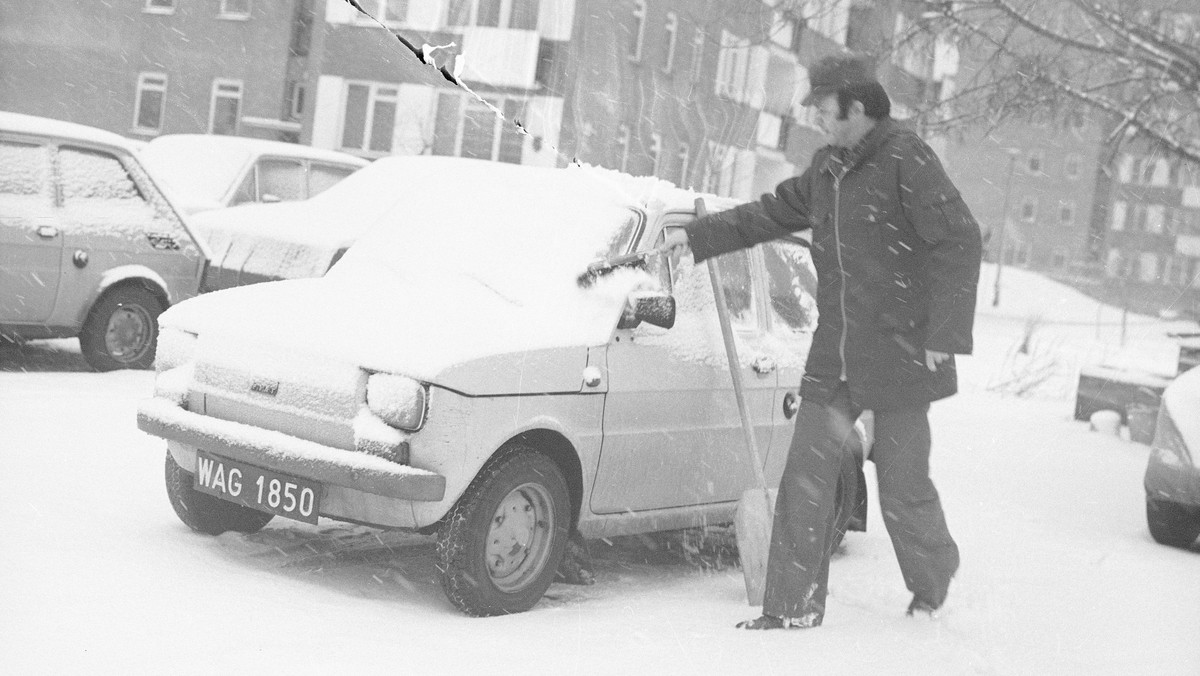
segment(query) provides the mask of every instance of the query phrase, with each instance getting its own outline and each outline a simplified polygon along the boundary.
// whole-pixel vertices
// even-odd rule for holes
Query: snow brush
[[[596,280],[618,269],[644,266],[649,258],[662,252],[654,250],[644,252],[628,254],[598,260],[590,263],[585,271],[577,277],[576,282],[579,287],[585,289],[593,286]]]

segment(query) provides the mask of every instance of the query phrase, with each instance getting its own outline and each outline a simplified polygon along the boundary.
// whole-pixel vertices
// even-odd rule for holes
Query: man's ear
[[[861,101],[855,100],[851,100],[850,105],[849,112],[856,117],[865,117],[865,105]]]

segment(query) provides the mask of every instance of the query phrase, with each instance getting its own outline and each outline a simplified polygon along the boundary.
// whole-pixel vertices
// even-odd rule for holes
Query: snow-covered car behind
[[[124,368],[149,368],[153,360],[158,331],[157,317],[165,308],[199,292],[207,261],[207,251],[158,184],[158,178],[142,167],[133,143],[115,134],[88,126],[0,111],[0,336],[19,340],[79,336],[82,355],[93,368],[103,371]]]
[[[201,212],[189,218],[191,225],[208,244],[212,259],[204,290],[210,291],[274,280],[320,277],[336,262],[364,231],[390,209],[401,207],[408,193],[403,183],[406,164],[385,158],[359,170],[328,190],[306,200],[268,204],[252,204]]]
[[[1152,536],[1159,543],[1181,547],[1190,546],[1200,534],[1200,368],[1192,368],[1177,377],[1163,392],[1155,434],[1144,480],[1148,526]]]
[[[179,517],[197,532],[256,531],[277,515],[314,523],[321,516],[377,526],[436,533],[443,587],[454,605],[475,616],[519,612],[534,606],[551,583],[571,532],[592,538],[731,522],[739,496],[752,482],[708,273],[690,262],[654,256],[646,270],[622,269],[581,286],[576,279],[596,257],[651,250],[667,230],[694,217],[694,195],[660,181],[587,168],[547,169],[442,157],[385,157],[407,197],[382,216],[324,277],[243,286],[198,297],[166,314],[154,397],[139,405],[138,427],[167,440],[166,474],[169,497]],[[814,278],[807,250],[795,243],[775,242],[720,258],[746,392],[769,482],[777,484],[791,439],[801,372],[815,323]],[[839,487],[843,525],[856,509],[862,459],[848,454]],[[712,198],[711,209],[727,208],[731,202]]]
[[[205,134],[170,134],[151,139],[139,153],[150,171],[162,180],[175,200],[187,214],[242,204],[282,202],[305,199],[323,192],[369,162],[349,154],[304,145],[241,137]]]

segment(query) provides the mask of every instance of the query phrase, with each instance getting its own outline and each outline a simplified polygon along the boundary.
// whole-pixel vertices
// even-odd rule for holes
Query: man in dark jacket
[[[969,354],[981,251],[980,229],[932,150],[913,132],[890,118],[890,99],[864,60],[832,56],[815,65],[810,75],[811,89],[803,105],[815,105],[829,144],[817,151],[803,175],[786,180],[758,201],[699,219],[666,238],[665,249],[692,250],[696,262],[805,229],[812,230],[812,255],[818,275],[818,321],[801,386],[801,410],[778,493],[762,616],[737,626],[752,629],[811,627],[822,623],[835,521],[835,495],[839,470],[855,420],[863,410],[875,411],[875,441],[871,456],[877,467],[881,510],[907,586],[914,596],[907,612],[932,613],[942,605],[959,563],[958,549],[947,528],[937,492],[929,476],[929,403],[956,393],[955,354]]]

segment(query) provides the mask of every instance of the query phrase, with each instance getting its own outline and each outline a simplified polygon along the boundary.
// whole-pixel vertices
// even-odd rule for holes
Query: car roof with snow
[[[176,153],[187,153],[199,148],[217,148],[242,151],[254,155],[271,155],[324,161],[341,164],[348,164],[361,167],[369,164],[368,160],[346,153],[300,144],[235,136],[208,134],[168,134],[154,138],[148,143],[146,151]]]
[[[112,132],[85,125],[48,118],[9,112],[0,111],[0,130],[25,134],[72,139],[102,145],[114,146],[132,153],[136,152],[136,143]]]

